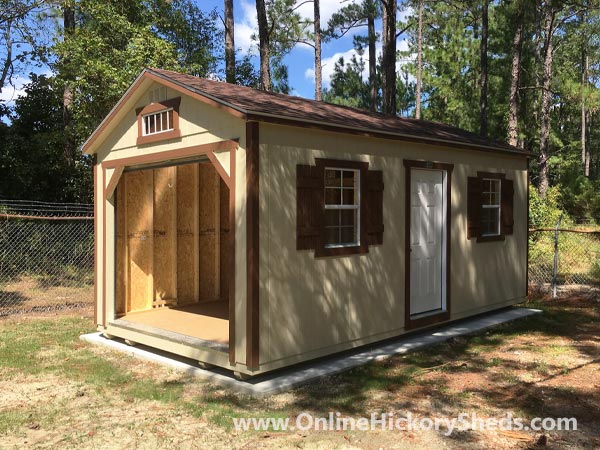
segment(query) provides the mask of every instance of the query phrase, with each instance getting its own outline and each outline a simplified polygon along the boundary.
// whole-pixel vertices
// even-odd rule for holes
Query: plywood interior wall
[[[209,162],[127,172],[122,175],[116,190],[117,204],[116,235],[117,239],[116,266],[116,307],[117,315],[159,307],[191,304],[200,302],[228,300],[228,240],[229,226],[228,219],[229,189]]]

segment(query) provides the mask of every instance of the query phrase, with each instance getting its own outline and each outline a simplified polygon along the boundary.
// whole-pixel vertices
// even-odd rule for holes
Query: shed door
[[[446,204],[444,184],[445,180],[445,172],[441,170],[426,170],[413,168],[411,171],[410,256],[410,316],[439,312],[445,309],[445,231],[445,212]]]

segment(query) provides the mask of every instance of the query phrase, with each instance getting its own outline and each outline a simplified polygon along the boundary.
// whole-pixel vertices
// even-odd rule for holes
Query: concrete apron
[[[393,339],[311,361],[275,371],[246,380],[239,380],[234,377],[232,372],[224,369],[214,368],[208,370],[199,368],[196,362],[182,357],[141,345],[134,347],[128,345],[119,339],[108,340],[99,333],[93,333],[80,336],[82,341],[116,350],[134,357],[158,363],[225,387],[237,392],[251,395],[255,397],[262,397],[284,392],[317,379],[342,372],[378,360],[386,359],[395,355],[421,350],[427,347],[441,343],[455,337],[474,334],[510,321],[539,313],[542,310],[514,307],[489,313],[419,332],[401,336]]]

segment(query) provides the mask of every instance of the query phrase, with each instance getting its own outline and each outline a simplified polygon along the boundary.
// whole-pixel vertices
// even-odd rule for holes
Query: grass
[[[306,410],[324,417],[330,410],[353,416],[367,416],[372,411],[408,409],[422,415],[463,411],[481,411],[498,416],[507,411],[534,417],[542,412],[550,417],[555,408],[568,406],[580,412],[581,421],[600,419],[599,415],[585,410],[586,404],[576,399],[591,396],[570,380],[556,386],[537,386],[545,380],[556,380],[588,367],[590,358],[598,358],[597,335],[600,330],[597,302],[551,302],[543,300],[526,305],[543,309],[544,313],[504,325],[479,335],[457,338],[427,350],[408,354],[369,364],[298,389],[292,393],[260,400],[234,394],[179,373],[83,344],[77,337],[93,330],[89,318],[67,317],[25,320],[0,321],[0,374],[4,380],[36,400],[4,404],[0,394],[0,439],[26,436],[34,428],[63,430],[58,442],[81,446],[99,446],[98,434],[109,440],[116,436],[126,439],[134,435],[154,436],[156,446],[170,445],[188,433],[178,423],[205,423],[221,442],[228,442],[234,434],[232,418],[248,416],[282,418],[294,417]],[[44,391],[27,391],[32,380],[46,382],[55,396],[44,399]],[[68,425],[83,413],[91,431],[71,430]],[[373,442],[373,446],[387,446],[398,443]],[[598,432],[589,432],[590,443],[598,437]],[[53,391],[64,385],[64,391],[59,396]],[[584,382],[591,377],[583,375],[578,379]],[[553,406],[551,398],[561,401]],[[562,416],[557,408],[555,417]]]

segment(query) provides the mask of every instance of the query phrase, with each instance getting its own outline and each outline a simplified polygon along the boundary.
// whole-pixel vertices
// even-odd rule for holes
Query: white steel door
[[[415,315],[445,310],[445,226],[446,209],[445,188],[445,172],[440,170],[413,169],[411,171],[410,220],[410,314]]]

